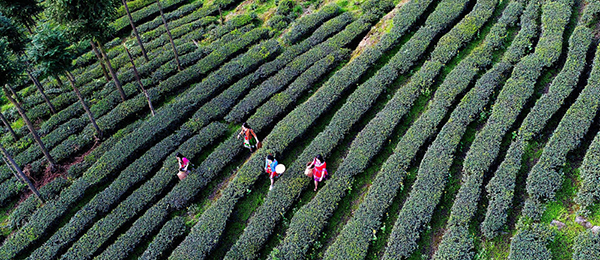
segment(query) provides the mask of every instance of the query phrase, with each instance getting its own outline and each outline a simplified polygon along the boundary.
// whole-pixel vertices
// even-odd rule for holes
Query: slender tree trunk
[[[101,66],[104,76],[108,83],[110,81],[110,77],[109,76],[101,55],[98,50],[93,40],[90,40],[93,52],[94,52]]]
[[[22,117],[30,131],[35,141],[37,142],[50,165],[51,170],[54,170],[55,166],[55,161],[48,151],[37,133],[34,128],[33,125],[27,116],[25,112],[21,106],[14,100],[7,89],[13,89],[9,86],[7,85],[3,86],[3,87],[5,94],[5,95],[9,100],[17,109],[19,113]]]
[[[23,104],[22,100],[15,90],[11,87],[9,87],[10,92],[14,97],[14,98],[16,101],[20,106],[23,106]]]
[[[59,87],[63,87],[64,85],[63,81],[60,79],[60,76],[54,76],[54,77],[56,80]]]
[[[0,113],[0,118],[1,120],[4,124],[9,130],[9,131],[13,137],[15,141],[18,140],[16,133],[15,133],[7,119],[5,118],[1,112]]]
[[[16,170],[18,174],[27,184],[31,190],[39,200],[43,203],[45,203],[44,199],[41,196],[38,191],[35,187],[25,175],[20,168],[12,158],[1,144],[0,145],[0,149],[1,151],[8,160],[10,163]]]
[[[69,71],[66,71],[67,78],[69,79],[70,83],[76,94],[91,122],[93,126],[96,130],[98,134],[98,138],[102,138],[103,133],[102,132],[96,123],[95,119],[89,108],[86,103],[79,90],[76,86],[74,77],[73,76]]]
[[[32,80],[45,101],[49,107],[52,114],[56,114],[56,111],[54,107],[46,95],[43,88],[41,84],[31,73],[29,69],[26,69],[27,73],[31,80]]]
[[[157,4],[158,5],[161,16],[162,19],[168,36],[173,49],[178,69],[180,72],[182,70],[178,54],[176,47],[169,29],[167,21],[164,15],[164,13],[162,7],[160,3],[160,0],[156,0]],[[124,1],[126,0],[122,0]]]
[[[218,8],[220,20],[221,25],[222,25],[224,24],[224,20],[222,14],[221,7],[219,4]]]
[[[25,182],[6,158],[5,156],[2,156],[2,158],[5,163],[10,170],[17,179],[19,182],[24,183],[26,183]]]
[[[123,44],[128,55],[134,71],[134,73],[140,89],[144,94],[147,100],[149,107],[151,111],[152,116],[155,116],[155,111],[151,102],[149,95],[146,90],[142,83],[133,58],[129,50],[125,44]]]
[[[111,75],[115,83],[116,87],[120,94],[123,102],[126,100],[126,96],[122,88],[120,81],[119,81],[115,71],[114,70],[110,62],[110,60],[106,54],[101,44],[98,44],[98,48],[100,51],[104,60],[105,60],[107,64]]]
[[[142,53],[147,62],[148,61],[149,61],[147,54],[142,41],[140,37],[138,32],[131,15],[126,0],[122,0],[122,2],[125,8],[130,24],[139,44],[141,48]]]

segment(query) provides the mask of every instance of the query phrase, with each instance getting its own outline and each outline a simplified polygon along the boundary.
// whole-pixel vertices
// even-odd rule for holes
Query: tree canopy
[[[36,0],[0,0],[0,11],[6,15],[24,26],[30,28],[35,26],[35,19],[38,15],[43,9]]]
[[[21,53],[25,48],[26,44],[28,40],[24,35],[22,30],[15,24],[14,24],[12,20],[0,13],[0,37],[4,37],[8,42],[8,47],[16,54]]]
[[[36,33],[32,36],[31,43],[27,51],[33,61],[39,65],[43,75],[48,76],[56,76],[68,70],[72,69],[72,60],[74,59],[75,55],[64,31],[58,29],[48,24],[43,24],[37,28]]]
[[[5,37],[0,37],[0,86],[7,84],[12,83],[18,78],[21,73],[22,69],[23,69],[20,63],[16,62],[15,57],[11,50],[10,51],[9,43]]]
[[[121,2],[117,0],[105,0],[101,1],[91,0],[49,0],[50,7],[49,10],[50,17],[63,25],[69,30],[70,36],[76,39],[93,39],[102,42],[108,40],[113,33],[113,28],[108,24],[115,19],[117,8],[120,6]]]

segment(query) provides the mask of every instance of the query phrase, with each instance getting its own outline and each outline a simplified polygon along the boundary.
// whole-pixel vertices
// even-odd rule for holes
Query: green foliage
[[[10,48],[10,44],[5,37],[0,37],[0,75],[3,75],[0,78],[0,86],[4,86],[6,84],[12,84],[19,76],[23,68],[20,65],[20,63],[16,62],[16,57],[12,53]]]
[[[117,0],[107,0],[103,1],[87,0],[48,0],[49,9],[47,9],[50,17],[67,28],[70,38],[74,41],[78,41],[84,39],[92,39],[103,43],[109,40],[112,34],[112,29],[109,25],[115,18],[117,8],[121,5],[121,1]]]
[[[562,70],[555,78],[549,88],[547,93],[540,98],[524,120],[516,138],[508,149],[506,157],[500,165],[494,176],[486,187],[490,200],[485,219],[481,226],[484,235],[489,238],[494,238],[506,221],[509,208],[510,209],[514,194],[515,181],[517,173],[521,167],[521,162],[526,143],[539,134],[550,118],[561,106],[577,85],[578,79],[584,68],[587,52],[591,44],[592,38],[592,34],[590,29],[580,24],[575,30],[569,41],[570,42],[567,60]]]
[[[306,36],[308,32],[312,31],[322,24],[322,22],[331,18],[339,14],[341,10],[338,6],[334,4],[330,4],[323,7],[317,12],[312,15],[304,16],[294,22],[294,24],[288,33],[283,36],[284,43],[290,45],[300,41]]]
[[[9,217],[9,228],[15,230],[21,227],[27,223],[29,218],[34,212],[37,208],[41,206],[40,200],[33,196],[29,196],[25,201],[21,202],[17,208],[12,211]],[[55,199],[62,190],[71,183],[63,178],[57,178],[52,181],[39,189],[40,195],[46,200],[51,200]]]
[[[13,53],[18,54],[24,51],[25,46],[28,40],[23,33],[21,29],[14,24],[10,19],[4,16],[0,12],[0,38],[5,38],[9,42],[8,47]]]
[[[9,17],[13,20],[26,27],[30,28],[35,27],[35,20],[43,10],[38,1],[34,0],[20,0],[16,1],[12,0],[0,0],[0,12]]]
[[[573,260],[581,260],[596,259],[600,259],[600,233],[595,233],[590,230],[587,230],[580,233],[575,239],[573,249],[574,249],[573,256]]]
[[[165,138],[148,150],[142,156],[131,163],[121,173],[106,189],[99,193],[71,218],[70,222],[54,233],[41,247],[30,255],[30,259],[46,259],[55,258],[60,251],[71,243],[75,242],[61,258],[66,259],[81,259],[93,255],[112,233],[107,231],[112,227],[117,227],[127,220],[120,215],[114,213],[98,222],[80,238],[81,233],[90,226],[97,217],[107,214],[110,210],[121,202],[125,194],[138,183],[148,178],[159,163],[165,160],[162,170],[171,173],[177,168],[173,159],[177,148],[193,135],[193,131],[181,130]],[[204,137],[204,141],[196,145],[201,148],[208,145],[225,133],[225,125],[218,123],[213,123],[200,131],[199,135]],[[137,201],[127,200],[131,202],[119,205],[120,208],[125,207],[131,212]],[[102,230],[101,234],[96,234],[96,230]],[[111,218],[116,216],[118,220]]]
[[[520,228],[516,235],[512,239],[510,250],[509,259],[521,259],[544,260],[551,259],[551,252],[545,246],[554,238],[554,228],[543,224],[534,223],[524,227]]]
[[[146,260],[155,259],[164,259],[168,250],[173,248],[176,241],[183,238],[186,234],[187,229],[185,225],[185,217],[175,217],[175,218],[167,222],[155,237],[148,247],[144,252],[140,259]]]
[[[44,76],[57,76],[71,70],[72,68],[72,62],[75,56],[75,54],[70,47],[71,44],[68,42],[64,32],[58,28],[47,24],[43,24],[36,29],[36,33],[32,36],[31,43],[28,48],[27,52],[33,63],[38,64]]]
[[[286,238],[278,248],[280,252],[279,256],[293,256],[293,258],[302,258],[312,243],[318,239],[317,235],[322,230],[341,199],[345,196],[349,183],[353,183],[355,175],[364,171],[386,142],[404,115],[408,113],[421,90],[433,84],[433,80],[438,74],[445,61],[449,61],[452,57],[451,53],[458,54],[458,48],[467,42],[475,35],[476,31],[466,31],[462,25],[466,22],[460,22],[452,30],[441,38],[429,59],[406,85],[402,87],[379,113],[363,129],[354,139],[346,156],[343,163],[339,166],[334,176],[309,204],[303,207],[294,215],[287,232]],[[474,10],[462,21],[474,22],[477,28],[481,27],[492,15],[496,1],[485,1],[475,6]],[[440,103],[449,104],[462,91],[454,85],[449,85],[437,91],[433,104]],[[330,122],[330,126],[348,131],[353,121],[347,119],[359,120],[353,115],[344,114],[346,105],[341,108]],[[351,95],[347,104],[351,105],[354,114],[363,109],[361,104],[367,104],[373,101],[365,99],[360,100],[352,99],[355,94],[362,97],[370,96],[360,88]],[[330,136],[342,135],[328,128],[323,131],[323,135],[335,140]],[[335,254],[335,257],[344,258],[361,257],[355,254],[341,255]],[[306,150],[323,152],[321,147]],[[375,88],[368,84],[371,79],[364,84],[370,89]],[[325,142],[318,138],[314,141],[318,144]],[[446,50],[448,53],[436,52],[440,49]],[[344,124],[338,123],[338,119],[343,119]],[[390,62],[396,61],[394,56]],[[382,70],[386,70],[387,64]],[[353,250],[358,249],[353,246]]]

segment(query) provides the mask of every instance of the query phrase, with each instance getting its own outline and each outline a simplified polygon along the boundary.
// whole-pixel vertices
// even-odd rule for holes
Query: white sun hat
[[[286,169],[285,165],[281,164],[278,164],[275,169],[276,173],[281,174],[286,170]]]

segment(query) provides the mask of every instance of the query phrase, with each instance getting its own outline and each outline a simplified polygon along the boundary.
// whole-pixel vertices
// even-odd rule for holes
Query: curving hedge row
[[[166,223],[161,229],[159,233],[155,236],[153,240],[140,258],[142,260],[161,259],[165,259],[167,251],[171,249],[175,246],[174,243],[179,240],[183,238],[187,233],[187,228],[185,224],[185,217],[176,217]]]
[[[591,214],[590,208],[597,202],[600,200],[600,138],[600,134],[597,134],[587,151],[582,164],[580,168],[581,186],[574,201],[581,206],[578,211],[578,215],[587,216]]]
[[[402,183],[406,169],[422,144],[432,135],[436,132],[436,127],[441,122],[450,106],[457,95],[466,89],[480,68],[484,68],[490,65],[493,51],[504,42],[507,27],[516,21],[523,8],[522,4],[512,1],[506,8],[498,22],[494,25],[481,46],[476,48],[450,72],[438,89],[427,111],[409,128],[395,148],[394,152],[383,165],[381,171],[372,184],[363,201],[355,212],[353,218],[349,220],[334,242],[325,253],[325,259],[351,259],[365,257],[373,235],[373,230],[379,230],[381,218],[391,203]],[[479,7],[483,7],[480,2]]]
[[[546,248],[546,246],[553,238],[555,234],[553,229],[546,225],[536,223],[532,223],[526,227],[520,228],[516,235],[512,239],[508,259],[537,259],[541,260],[546,259],[551,259],[552,257],[551,251]],[[519,247],[512,246],[514,245],[519,245]]]
[[[40,205],[40,201],[34,196],[29,196],[26,200],[20,203],[17,208],[13,210],[10,214],[8,218],[8,227],[14,230],[21,227],[26,224],[29,218]],[[70,184],[70,182],[63,178],[57,178],[40,188],[39,191],[40,195],[46,200],[51,200],[55,198],[62,190]]]
[[[519,130],[518,135],[509,148],[503,161],[486,187],[489,199],[489,203],[485,218],[481,225],[482,232],[488,238],[493,238],[506,222],[507,216],[513,200],[516,176],[521,166],[521,162],[526,143],[541,131],[551,117],[561,106],[576,86],[581,73],[585,67],[587,52],[592,42],[592,33],[590,29],[580,24],[573,33],[569,41],[568,57],[562,70],[554,79],[547,93],[540,98],[524,120]]]
[[[342,31],[324,42],[315,46],[314,45],[305,53],[294,58],[285,68],[281,70],[274,76],[266,80],[259,86],[249,92],[229,113],[224,119],[230,122],[241,122],[266,100],[270,97],[284,88],[298,76],[316,62],[331,53],[355,41],[369,29],[365,26],[358,25],[349,25],[347,30]]]
[[[148,119],[145,124],[116,144],[114,148],[103,155],[101,159],[68,189],[56,202],[50,203],[36,212],[29,223],[22,229],[6,240],[0,251],[0,258],[10,258],[19,253],[36,240],[66,212],[65,208],[70,208],[90,188],[103,181],[123,167],[130,158],[150,144],[159,140],[168,132],[176,127],[179,123],[184,118],[203,101],[207,99],[213,92],[206,88],[199,89],[197,85],[185,95],[178,98],[172,103],[160,109],[156,115]],[[269,58],[281,48],[277,43],[270,41],[251,48],[247,53],[224,65],[221,70],[228,73],[227,77],[219,78],[221,84],[226,84],[241,73],[246,73]],[[179,73],[177,78],[184,77],[178,81],[172,80],[167,80],[160,83],[173,88],[177,87],[187,78],[197,76],[197,69],[212,65],[201,63],[196,66],[191,67],[190,73]],[[222,51],[214,51],[218,55],[222,55]],[[214,88],[218,87],[215,83]]]
[[[581,260],[596,259],[600,259],[600,233],[595,233],[591,230],[587,230],[580,233],[575,239],[573,245],[573,260]]]
[[[522,59],[516,66],[511,77],[505,85],[495,103],[491,117],[486,125],[476,136],[463,165],[465,174],[470,175],[483,175],[487,169],[486,162],[491,163],[499,146],[499,139],[503,137],[502,130],[506,131],[514,121],[524,103],[533,90],[533,86],[543,67],[548,66],[560,56],[562,31],[568,20],[570,13],[570,7],[565,11],[565,6],[549,3],[544,6],[543,33],[535,53]],[[395,256],[408,257],[417,246],[415,237],[417,237],[421,228],[429,221],[440,198],[447,180],[447,173],[453,161],[453,153],[460,139],[455,136],[444,136],[440,133],[434,143],[429,147],[419,168],[418,178],[413,187],[410,195],[400,212],[398,219],[391,233],[384,258],[388,259]],[[481,150],[485,146],[485,153]],[[454,139],[441,141],[447,138]]]
[[[461,46],[468,42],[491,16],[498,1],[478,1],[471,12],[464,17],[453,29],[441,38],[429,59],[411,79],[409,83],[402,87],[378,114],[363,129],[355,138],[343,162],[338,168],[333,178],[316,196],[312,201],[300,209],[294,216],[289,225],[285,239],[276,249],[273,258],[285,256],[294,259],[303,258],[324,227],[339,202],[343,198],[353,182],[355,175],[365,170],[371,161],[378,153],[401,120],[409,111],[414,101],[420,94],[422,89],[429,87],[437,76],[444,65],[443,61],[448,61],[453,58],[450,54],[456,54]],[[454,85],[446,85],[444,89],[439,89],[429,107],[434,110],[441,99],[450,106],[456,95],[462,92]],[[356,249],[356,245],[351,245],[352,249]],[[346,256],[335,255],[344,259]],[[331,122],[335,123],[335,115]],[[469,27],[464,27],[468,23]],[[324,132],[328,132],[326,128]]]
[[[527,180],[527,190],[529,197],[525,203],[525,207],[522,214],[536,220],[540,218],[541,214],[544,210],[541,204],[553,199],[556,191],[562,186],[563,176],[562,168],[566,161],[567,153],[578,147],[582,138],[588,131],[597,113],[600,102],[598,98],[600,95],[600,48],[596,53],[592,70],[586,86],[579,95],[573,105],[569,108],[550,138],[544,149],[540,158],[530,171]]]
[[[129,134],[138,127],[142,124],[143,120],[138,120],[123,128],[118,131],[109,138],[105,140],[97,147],[83,158],[83,161],[80,162],[71,166],[68,171],[68,178],[78,178],[82,176],[84,172],[96,162],[103,154],[109,150],[119,141],[125,136]]]
[[[298,42],[309,32],[319,27],[322,22],[328,20],[333,17],[339,14],[342,10],[337,4],[333,3],[334,4],[329,4],[321,8],[313,15],[304,16],[294,21],[294,23],[291,28],[290,31],[283,36],[282,39],[284,43],[290,45],[294,44]]]
[[[119,204],[119,209],[115,209],[108,218],[104,218],[100,220],[84,234],[79,238],[80,234],[90,227],[94,220],[106,214],[121,201],[122,196],[138,183],[148,178],[161,162],[169,156],[170,160],[163,163],[162,170],[173,174],[178,166],[173,160],[176,148],[195,133],[189,130],[182,129],[162,140],[133,162],[105,189],[99,193],[72,217],[69,222],[59,230],[40,247],[29,256],[30,259],[50,259],[55,258],[72,243],[75,242],[60,259],[81,259],[90,258],[105,242],[113,234],[107,230],[114,230],[128,220],[121,218],[117,212],[124,207],[132,213],[137,201],[128,199],[126,203]],[[198,135],[204,139],[195,145],[198,149],[202,149],[225,134],[227,128],[225,124],[216,122],[211,124],[199,131]],[[186,153],[190,158],[194,158]],[[115,220],[114,216],[119,216]]]

